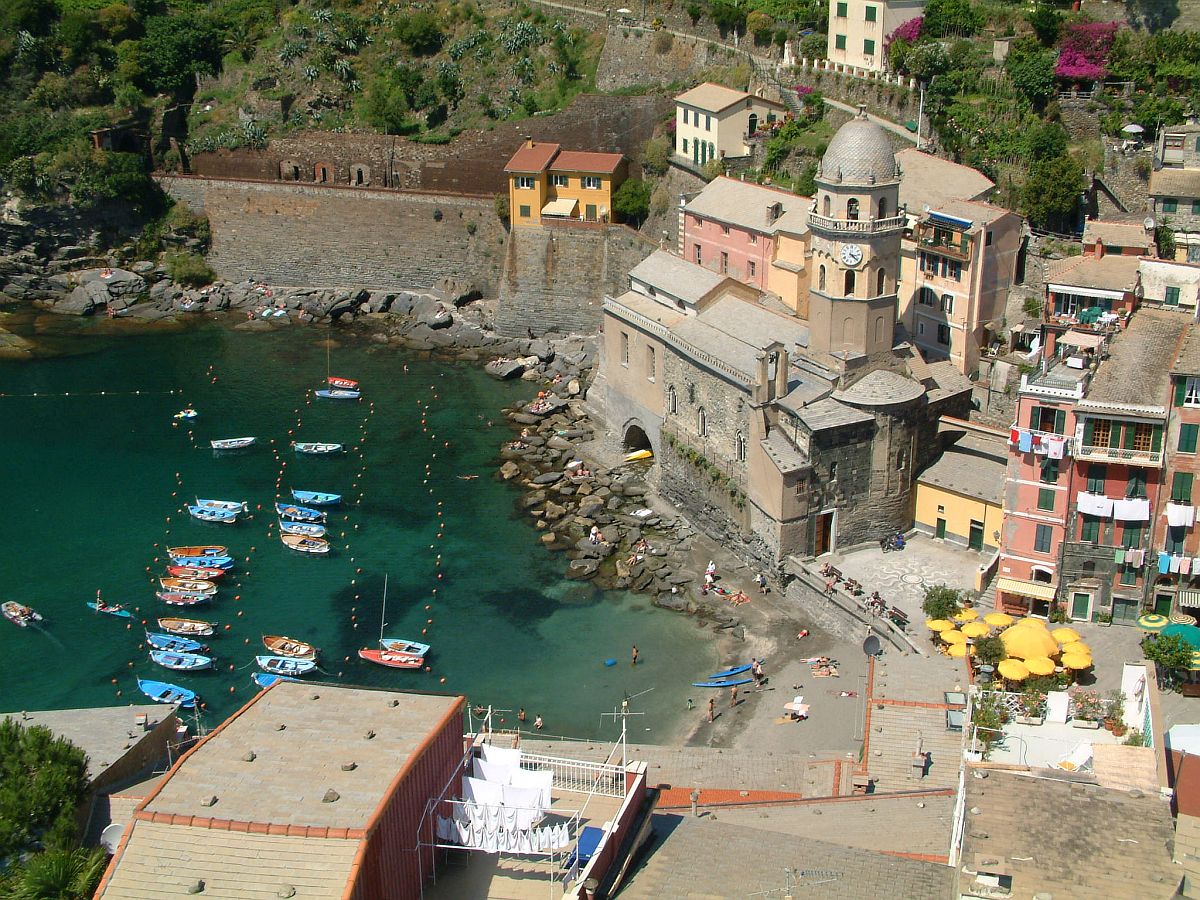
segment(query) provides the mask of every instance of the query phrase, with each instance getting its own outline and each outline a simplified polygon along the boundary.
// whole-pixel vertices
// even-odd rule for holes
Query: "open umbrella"
[[[1121,129],[1122,133],[1131,134],[1140,134],[1144,133],[1144,128],[1136,123],[1131,123],[1126,125]]]
[[[989,633],[990,628],[985,622],[979,621],[974,621],[962,625],[960,629],[963,634],[970,638],[977,638],[982,637]]]
[[[1061,644],[1069,643],[1079,641],[1080,637],[1078,633],[1069,627],[1060,627],[1051,631],[1052,637]]]
[[[974,648],[970,647],[965,643],[956,643],[948,646],[946,652],[950,657],[959,658],[963,658],[969,654],[974,655]]]
[[[1137,620],[1138,627],[1142,630],[1151,633],[1160,632],[1170,624],[1168,617],[1158,614],[1150,613],[1140,616]]]
[[[996,612],[983,615],[983,621],[995,627],[1006,627],[1012,625],[1016,619],[1006,613]]]
[[[1046,657],[1036,657],[1025,660],[1025,665],[1031,674],[1039,676],[1048,676],[1054,673],[1056,666],[1053,660]]]
[[[968,637],[962,632],[958,630],[948,630],[940,632],[939,637],[944,643],[951,644],[965,643]]]
[[[1075,670],[1083,670],[1089,668],[1093,665],[1092,659],[1090,655],[1072,653],[1063,655],[1061,662],[1063,666],[1068,669]]]
[[[1064,655],[1071,654],[1079,654],[1091,656],[1092,652],[1090,646],[1081,641],[1076,641],[1067,643],[1062,646],[1062,652]]]
[[[1200,650],[1200,628],[1194,625],[1176,624],[1170,624],[1159,633],[1165,635],[1179,635],[1190,645],[1193,650]]]
[[[1059,654],[1059,646],[1047,630],[1036,626],[1016,625],[1001,632],[1000,637],[1008,656],[1022,659],[1053,656]]]
[[[1196,671],[1200,670],[1200,651],[1193,651],[1191,661],[1188,667],[1188,671]]]
[[[931,619],[926,621],[926,626],[930,631],[941,632],[955,628],[954,623],[944,619]]]
[[[1021,681],[1028,677],[1030,673],[1029,669],[1020,660],[1012,659],[1005,659],[1000,662],[997,667],[997,671],[1004,679],[1012,681]]]
[[[1030,628],[1034,628],[1048,633],[1048,627],[1045,620],[1029,616],[1019,619],[1014,627]]]
[[[965,608],[958,611],[953,617],[957,622],[969,622],[978,618],[979,614],[974,608]]]

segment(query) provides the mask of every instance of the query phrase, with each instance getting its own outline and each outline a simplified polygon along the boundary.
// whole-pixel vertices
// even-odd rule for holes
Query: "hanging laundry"
[[[1060,460],[1064,458],[1065,446],[1065,439],[1061,437],[1052,437],[1047,439],[1047,445],[1048,449],[1047,454],[1050,459]]]
[[[1190,574],[1192,566],[1192,557],[1183,557],[1180,562],[1179,573],[1185,575]]]
[[[1130,549],[1126,555],[1126,564],[1137,567],[1143,566],[1145,561],[1145,549]]]
[[[1018,444],[1020,437],[1020,430],[1014,427],[1010,429],[1010,444]]]
[[[1033,437],[1033,452],[1038,455],[1048,455],[1048,442],[1045,437],[1038,435]]]
[[[1166,552],[1160,552],[1158,559],[1158,570],[1160,574],[1166,574],[1169,572],[1170,558]]]
[[[1033,435],[1028,431],[1023,430],[1019,432],[1018,447],[1021,453],[1026,453],[1031,452],[1033,448]]]
[[[1114,552],[1114,561],[1117,565],[1121,565],[1125,563],[1126,551],[1122,548],[1117,548]]]
[[[1112,517],[1114,506],[1114,501],[1106,496],[1085,492],[1080,492],[1075,499],[1079,513],[1101,517]]]
[[[1115,519],[1122,521],[1148,521],[1150,517],[1149,501],[1145,498],[1127,498],[1115,500],[1113,507],[1113,515]]]
[[[1172,527],[1189,527],[1193,525],[1195,521],[1195,507],[1190,505],[1177,504],[1173,502],[1168,502],[1166,506],[1165,513],[1168,525]]]
[[[1176,574],[1179,572],[1181,557],[1174,555],[1170,556],[1169,571]]]

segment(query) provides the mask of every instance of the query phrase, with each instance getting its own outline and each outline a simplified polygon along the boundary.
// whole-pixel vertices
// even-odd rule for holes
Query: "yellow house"
[[[944,451],[940,457],[919,476],[915,496],[914,524],[917,529],[938,539],[974,550],[992,552],[999,546],[1003,520],[1003,494],[1008,449],[1006,432],[943,416],[941,434],[958,435],[958,440]]]
[[[542,225],[544,220],[570,220],[597,223],[613,221],[612,196],[628,174],[628,162],[621,153],[565,151],[557,144],[527,140],[504,167],[508,175],[510,219],[513,226]]]

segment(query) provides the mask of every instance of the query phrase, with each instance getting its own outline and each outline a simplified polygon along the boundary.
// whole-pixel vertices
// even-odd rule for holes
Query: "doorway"
[[[594,204],[585,204],[585,220],[589,222],[594,222],[597,218],[597,206]]]
[[[1172,611],[1173,599],[1173,594],[1169,593],[1157,593],[1155,597],[1154,608],[1154,613],[1163,616],[1169,617]]]
[[[834,525],[835,511],[827,511],[817,515],[816,526],[815,555],[819,556],[834,550]]]
[[[1073,621],[1090,621],[1091,615],[1091,610],[1092,594],[1084,592],[1072,592],[1071,617]]]
[[[648,451],[653,452],[652,444],[648,436],[642,427],[636,424],[632,424],[627,427],[624,439],[624,446],[626,450],[631,452]]]
[[[937,539],[944,540],[946,536],[947,522],[944,518],[937,518],[935,525],[935,535]]]
[[[972,550],[977,551],[982,551],[983,547],[984,533],[984,523],[971,519],[969,527],[968,547]]]

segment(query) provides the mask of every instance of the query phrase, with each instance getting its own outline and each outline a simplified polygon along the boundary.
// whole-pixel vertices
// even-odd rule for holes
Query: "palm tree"
[[[8,876],[0,884],[0,900],[87,900],[91,898],[103,874],[107,861],[106,854],[100,849],[77,848],[73,850],[48,850],[32,855],[22,863],[15,865]]]

